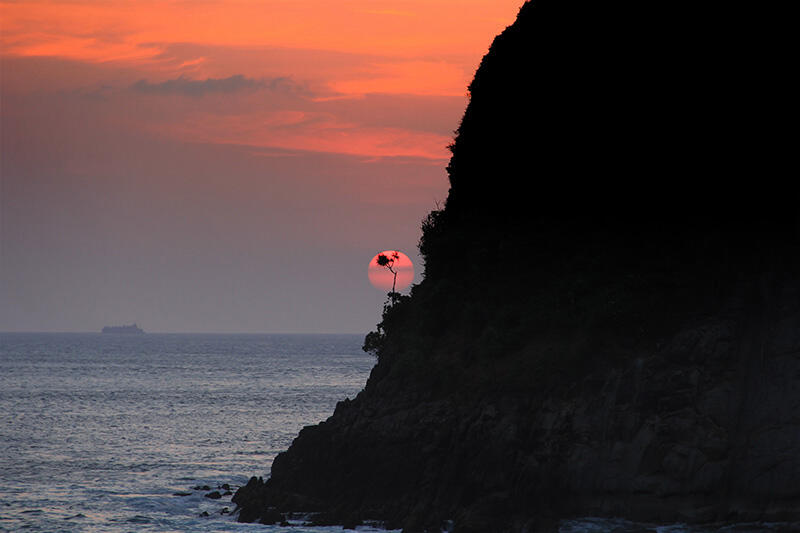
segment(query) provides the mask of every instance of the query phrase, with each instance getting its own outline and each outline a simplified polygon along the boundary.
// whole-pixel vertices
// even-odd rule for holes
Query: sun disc
[[[405,254],[396,250],[386,250],[375,255],[370,261],[368,268],[368,275],[370,283],[377,288],[388,292],[392,290],[392,286],[394,281],[394,273],[386,266],[381,266],[378,262],[379,256],[383,255],[391,260],[390,267],[397,273],[395,287],[396,292],[406,289],[413,283],[414,277],[414,270],[412,260]],[[393,254],[397,254],[396,258]]]

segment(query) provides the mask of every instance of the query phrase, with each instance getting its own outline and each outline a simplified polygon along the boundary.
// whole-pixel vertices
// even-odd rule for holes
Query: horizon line
[[[132,336],[141,335],[299,335],[364,335],[367,333],[357,332],[219,332],[205,331],[201,332],[195,331],[146,331],[141,334],[117,334],[120,335]],[[42,331],[28,330],[0,330],[0,335],[5,334],[83,334],[114,335],[114,333],[103,333],[99,330],[95,331],[55,330]]]

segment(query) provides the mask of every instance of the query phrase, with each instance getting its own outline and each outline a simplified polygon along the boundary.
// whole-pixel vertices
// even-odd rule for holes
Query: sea
[[[267,477],[274,457],[289,446],[301,428],[329,418],[337,402],[355,396],[364,386],[375,359],[361,350],[363,335],[64,334],[0,333],[0,531],[63,532],[246,532],[323,533],[342,532],[342,527],[306,527],[299,516],[286,527],[236,523],[231,495],[253,475]],[[590,517],[561,523],[561,533],[728,531],[727,527],[706,530],[679,525],[649,525]],[[740,525],[730,531],[760,531],[766,524]],[[360,532],[382,531],[377,523],[357,527]],[[208,497],[217,491],[219,499]]]
[[[341,528],[279,527],[236,523],[230,494],[211,500],[205,494],[233,492],[252,476],[268,476],[273,458],[288,447],[301,428],[329,418],[339,400],[353,397],[363,388],[375,360],[361,350],[364,335],[327,335],[73,334],[1,333],[0,338],[0,531],[95,532],[222,532],[255,531],[330,532]]]

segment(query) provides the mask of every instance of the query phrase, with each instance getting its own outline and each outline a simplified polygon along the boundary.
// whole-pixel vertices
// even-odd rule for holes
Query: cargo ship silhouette
[[[115,326],[106,326],[102,328],[102,333],[121,334],[145,334],[144,330],[139,327],[136,323],[131,325]]]

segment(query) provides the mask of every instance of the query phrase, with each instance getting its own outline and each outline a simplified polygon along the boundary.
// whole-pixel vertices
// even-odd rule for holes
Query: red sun
[[[412,260],[405,254],[395,250],[386,250],[375,255],[370,262],[368,268],[368,275],[370,283],[377,288],[386,291],[391,291],[394,281],[396,291],[402,290],[410,286],[414,279],[414,270]],[[381,255],[387,259],[381,262],[387,263],[382,266],[379,262]],[[396,283],[394,277],[396,272]]]

